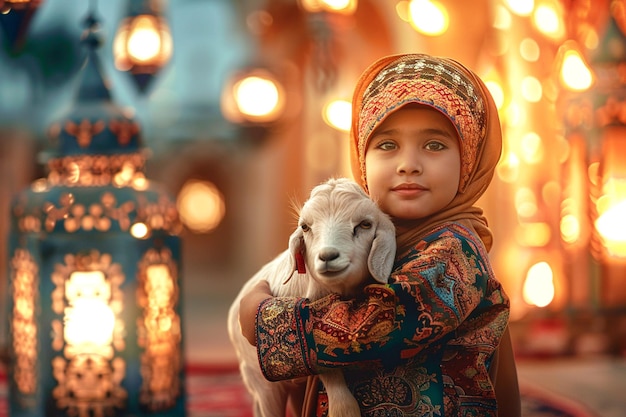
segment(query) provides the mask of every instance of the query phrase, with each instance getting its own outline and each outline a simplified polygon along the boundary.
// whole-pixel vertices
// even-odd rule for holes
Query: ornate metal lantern
[[[130,72],[140,92],[144,93],[157,73],[165,66],[170,59],[173,48],[169,27],[161,12],[162,6],[160,0],[129,0],[128,16],[121,22],[114,40],[113,50],[115,65],[118,70]]]
[[[9,407],[12,416],[74,416],[78,417],[123,415],[172,417],[185,415],[183,347],[179,277],[180,273],[180,223],[173,199],[163,190],[147,181],[143,172],[145,156],[141,148],[139,125],[112,103],[94,48],[100,43],[94,33],[95,19],[90,16],[84,41],[88,47],[88,56],[75,105],[64,119],[52,125],[51,136],[55,145],[49,154],[47,178],[37,181],[17,196],[12,206],[12,231],[9,245],[10,275],[9,298],[10,324]]]

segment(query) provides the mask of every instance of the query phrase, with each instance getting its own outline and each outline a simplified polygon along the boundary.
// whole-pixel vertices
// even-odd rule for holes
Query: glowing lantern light
[[[271,73],[261,69],[256,69],[249,72],[235,75],[232,81],[228,83],[222,93],[221,102],[222,111],[226,119],[235,122],[269,123],[275,121],[282,115],[284,108],[285,94],[282,86]]]
[[[563,14],[562,10],[558,10],[561,8],[556,4],[541,4],[534,9],[532,21],[539,31],[552,38],[557,40],[562,39],[565,34],[565,30],[564,25],[560,16]]]
[[[195,232],[203,233],[208,232],[216,228],[222,220],[226,211],[224,199],[223,195],[215,185],[209,182],[192,180],[186,183],[182,188],[177,199],[177,206],[180,213],[181,219],[185,225]]]
[[[563,86],[570,91],[584,91],[590,88],[594,81],[594,77],[592,72],[586,63],[575,42],[571,41],[566,41],[559,49],[556,60],[557,64],[558,77]]]
[[[527,16],[531,14],[534,8],[534,0],[505,0],[505,3],[510,10],[514,13],[520,16]]]
[[[272,81],[261,77],[252,76],[246,78],[235,84],[234,91],[239,110],[245,115],[255,117],[263,116],[271,113],[277,107],[279,100],[279,94],[278,89]]]
[[[346,100],[334,100],[325,105],[323,111],[323,118],[328,125],[336,129],[346,132],[350,130],[352,118],[352,109],[351,102]]]
[[[300,0],[299,3],[302,8],[309,13],[328,12],[344,14],[348,15],[352,14],[356,11],[358,4],[358,0]]]
[[[412,0],[409,4],[410,23],[415,30],[425,35],[432,36],[437,36],[446,32],[449,26],[449,18],[447,10],[441,3],[433,0]]]
[[[595,222],[595,226],[603,241],[604,245],[612,256],[626,257],[626,199],[610,205],[598,218]]]
[[[116,314],[108,303],[111,296],[107,281],[102,271],[76,271],[71,273],[65,284],[65,292],[70,302],[69,306],[65,308],[65,314],[64,337],[68,345],[86,347],[87,351],[96,347],[109,345],[113,339],[113,333],[116,326]]]
[[[144,4],[145,0],[131,0],[129,7],[129,16],[121,22],[113,43],[113,52],[115,65],[118,70],[130,72],[141,92],[145,92],[154,76],[171,58],[173,46],[169,28],[165,20],[160,15],[158,2],[152,0],[150,7]]]
[[[604,237],[610,240],[620,242],[626,242],[626,199],[611,206],[603,213],[599,217],[595,224],[600,234]]]
[[[534,305],[538,307],[544,307],[550,304],[554,298],[555,294],[555,290],[553,278],[553,272],[548,262],[542,261],[531,266],[528,271],[523,286],[523,300],[530,305]]]
[[[149,229],[146,224],[142,222],[138,222],[138,223],[133,224],[130,229],[130,232],[132,236],[138,239],[142,239],[148,236],[149,234]]]

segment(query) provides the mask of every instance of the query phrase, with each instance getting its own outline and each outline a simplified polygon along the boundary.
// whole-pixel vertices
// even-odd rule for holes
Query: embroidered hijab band
[[[492,241],[492,236],[481,209],[473,205],[488,188],[501,152],[501,130],[497,112],[491,96],[484,84],[476,74],[454,60],[421,54],[408,54],[384,57],[374,63],[364,71],[355,88],[352,105],[353,113],[350,137],[352,173],[366,190],[365,154],[370,135],[392,112],[409,103],[417,103],[432,107],[445,115],[456,129],[459,137],[461,154],[461,177],[457,194],[451,203],[442,211],[424,219],[405,221],[395,220],[398,231],[398,248],[400,252],[411,247],[415,240],[439,224],[450,221],[459,222],[479,235],[489,251]]]

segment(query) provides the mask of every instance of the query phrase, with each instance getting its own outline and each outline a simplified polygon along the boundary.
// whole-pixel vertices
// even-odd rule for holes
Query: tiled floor
[[[530,386],[569,398],[574,404],[581,404],[592,411],[599,417],[626,417],[626,358],[617,359],[597,356],[577,359],[568,358],[535,360],[524,359],[518,361],[518,370],[520,381]],[[185,316],[187,362],[191,363],[228,364],[236,361],[235,354],[228,339],[226,328],[226,314],[231,298],[223,296],[186,303]]]

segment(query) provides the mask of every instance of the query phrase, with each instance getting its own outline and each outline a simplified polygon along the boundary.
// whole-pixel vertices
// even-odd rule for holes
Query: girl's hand
[[[269,284],[265,280],[261,280],[241,299],[239,311],[239,321],[242,333],[252,346],[256,346],[256,316],[260,303],[273,296],[270,290]]]

